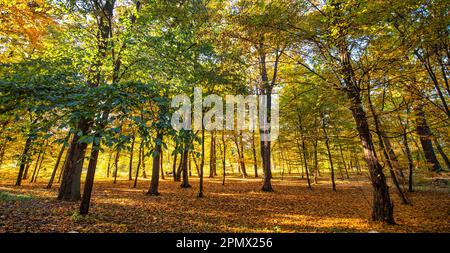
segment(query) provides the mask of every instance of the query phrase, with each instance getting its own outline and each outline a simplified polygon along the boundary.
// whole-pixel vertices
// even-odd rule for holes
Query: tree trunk
[[[450,161],[449,159],[443,150],[439,142],[436,138],[434,138],[434,142],[436,146],[438,152],[441,156],[445,163],[446,164],[447,170],[450,170]]]
[[[165,180],[164,170],[163,163],[163,151],[161,151],[160,156],[161,156],[160,159],[160,167],[161,175],[161,179]]]
[[[34,181],[35,176],[39,166],[41,159],[44,148],[44,144],[42,147],[41,145],[40,151],[39,151],[33,171],[32,176],[30,180],[31,183],[35,182]]]
[[[222,164],[223,168],[223,172],[222,185],[225,185],[226,169],[226,149],[225,134],[225,130],[223,130],[222,135],[223,152],[223,159]]]
[[[248,175],[246,171],[245,156],[243,139],[243,135],[242,131],[240,131],[239,138],[240,151],[241,157],[240,162],[241,160],[241,167],[244,177],[247,177]]]
[[[364,158],[367,164],[373,188],[374,188],[372,214],[372,220],[385,222],[389,224],[395,224],[393,216],[393,204],[390,199],[389,189],[386,183],[386,179],[382,169],[383,169],[375,155],[374,147],[365,111],[364,111],[360,97],[356,90],[356,87],[350,87],[347,91],[352,103],[351,109],[357,128],[357,130],[361,140],[364,152]]]
[[[212,178],[216,175],[215,168],[215,154],[216,156],[215,147],[215,139],[214,132],[211,132],[210,149],[210,173],[209,177]]]
[[[297,145],[299,149],[299,153],[300,151],[303,155],[304,164],[305,168],[308,186],[309,189],[312,190],[310,180],[308,167],[307,158],[306,152],[307,153],[304,137],[303,132],[303,126],[302,121],[300,115],[298,115],[299,130],[300,134],[301,142],[301,150],[297,138]]]
[[[174,156],[173,164],[172,169],[173,177],[174,181],[177,181],[176,170],[176,165],[178,153],[175,153]]]
[[[110,150],[109,154],[107,166],[106,172],[106,176],[108,179],[110,175],[111,163],[112,153]]]
[[[113,183],[116,184],[117,180],[118,173],[119,169],[119,165],[118,164],[120,155],[120,151],[119,147],[116,147],[117,149],[115,157],[115,159],[114,163],[115,169],[113,174],[114,178]]]
[[[431,139],[431,131],[428,126],[423,108],[423,104],[419,103],[415,108],[416,114],[416,124],[417,132],[420,137],[420,140],[425,157],[428,163],[431,164],[431,170],[435,172],[441,172],[441,167],[436,157]]]
[[[84,215],[88,214],[93,186],[94,182],[96,167],[97,164],[100,147],[101,139],[100,141],[101,135],[97,133],[94,138],[91,151],[86,177],[84,185],[84,189],[82,199],[80,206],[80,215]]]
[[[332,188],[333,191],[336,191],[335,177],[334,173],[334,169],[332,157],[330,149],[329,140],[329,138],[326,129],[325,118],[323,114],[321,112],[322,124],[322,129],[324,134],[326,147],[327,149],[328,159],[329,161],[331,174]]]
[[[22,181],[24,171],[29,161],[28,156],[29,151],[32,144],[32,137],[30,136],[26,138],[24,149],[21,155],[20,160],[20,164],[18,176],[15,184],[16,186],[20,186]]]
[[[132,175],[132,171],[133,157],[135,141],[135,135],[133,131],[132,139],[130,155],[129,166],[129,174],[128,172],[129,177],[128,179],[129,181],[133,180]]]
[[[384,142],[382,130],[380,128],[380,123],[374,107],[371,101],[370,88],[369,86],[368,91],[368,101],[370,109],[374,122],[375,126],[375,130],[378,137],[380,147],[382,151],[388,165],[391,177],[391,178],[399,196],[402,201],[402,204],[409,204],[409,200],[408,200],[403,192],[397,179],[397,177],[395,173],[391,158],[389,155],[386,145],[386,143]],[[394,155],[395,159],[396,159],[395,153]],[[398,167],[398,162],[397,165]]]
[[[205,148],[204,141],[205,135],[205,131],[204,127],[202,127],[201,134],[202,134],[201,151],[202,156],[201,159],[200,167],[199,184],[199,190],[198,197],[201,198],[203,197],[203,185],[204,167]]]
[[[139,145],[138,158],[138,162],[136,170],[135,177],[134,181],[133,188],[135,188],[137,187],[137,183],[139,174],[139,172],[141,165],[142,159],[142,155],[144,142],[142,139],[140,146]]]
[[[253,129],[252,134],[252,152],[253,156],[254,172],[255,178],[258,178],[258,171],[257,158],[256,153],[255,136],[255,132]]]
[[[147,193],[148,195],[152,195],[157,196],[161,194],[158,191],[159,181],[159,177],[160,161],[162,149],[161,145],[163,137],[162,133],[158,133],[157,136],[155,143],[155,150],[156,154],[153,154],[152,175],[150,187],[149,191]]]
[[[72,201],[77,201],[81,199],[80,188],[81,178],[81,174],[86,150],[87,144],[85,143],[79,142],[80,134],[74,134],[68,151],[68,155],[66,161],[63,172],[62,179],[57,199],[59,200]],[[78,124],[77,128],[82,134],[81,136],[87,134],[88,130],[92,124],[85,119],[81,119]]]
[[[63,154],[65,150],[65,143],[63,143],[63,144],[58,155],[56,163],[53,170],[47,186],[45,187],[48,189],[50,189],[51,188],[55,178],[57,170]],[[66,138],[66,142],[70,137],[70,132]]]
[[[347,166],[344,155],[343,154],[342,145],[339,141],[339,148],[341,157],[344,167],[345,172],[346,174],[346,178],[349,179],[349,175],[348,171]]]
[[[181,188],[189,188],[192,186],[189,184],[188,177],[188,155],[189,151],[187,145],[185,145],[185,148],[183,152],[182,167],[182,181]]]

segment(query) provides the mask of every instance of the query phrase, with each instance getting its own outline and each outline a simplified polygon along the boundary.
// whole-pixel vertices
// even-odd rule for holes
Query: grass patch
[[[29,200],[33,198],[34,197],[30,195],[20,194],[16,194],[8,192],[0,191],[0,201],[22,201]]]

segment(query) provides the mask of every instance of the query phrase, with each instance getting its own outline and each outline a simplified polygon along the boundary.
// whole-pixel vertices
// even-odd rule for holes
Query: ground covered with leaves
[[[265,193],[260,191],[261,179],[251,179],[229,178],[224,187],[219,179],[205,179],[205,198],[197,198],[198,178],[192,178],[190,182],[193,187],[185,189],[180,188],[180,183],[167,179],[160,182],[160,196],[148,196],[144,194],[149,184],[149,180],[142,180],[136,189],[132,188],[133,182],[126,180],[114,184],[109,180],[96,180],[89,216],[80,216],[77,212],[80,203],[56,201],[57,189],[45,189],[45,183],[28,184],[20,187],[13,186],[12,181],[0,180],[0,232],[374,232],[450,232],[450,192],[448,187],[420,187],[413,193],[408,193],[413,205],[401,205],[399,199],[391,187],[397,225],[387,226],[369,221],[371,206],[371,187],[367,179],[360,177],[350,180],[338,181],[337,192],[332,192],[330,184],[324,178],[314,185],[312,191],[307,188],[305,181],[291,178],[273,180],[274,193]]]

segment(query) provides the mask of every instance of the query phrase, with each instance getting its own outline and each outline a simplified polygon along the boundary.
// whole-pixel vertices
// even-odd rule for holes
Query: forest
[[[449,2],[444,0],[58,0],[0,0],[0,233],[11,232],[233,232],[283,233],[302,232],[336,233],[351,232],[450,232],[450,31]],[[255,107],[261,113],[253,128],[240,128],[238,120],[255,119]],[[193,120],[194,128],[174,128],[174,115],[184,122]],[[237,108],[228,109],[228,98],[234,96]],[[258,97],[266,98],[253,105],[250,100]],[[226,99],[227,105],[213,101]],[[189,108],[183,115],[178,111]],[[196,103],[199,93],[203,99]]]

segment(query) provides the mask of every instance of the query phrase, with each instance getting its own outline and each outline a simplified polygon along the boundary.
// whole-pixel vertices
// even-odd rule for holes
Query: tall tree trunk
[[[196,157],[194,153],[194,152],[191,153],[192,159],[193,160],[196,170],[197,176],[200,176],[200,172],[199,167],[197,162]]]
[[[438,152],[441,156],[445,163],[448,171],[449,169],[450,171],[450,161],[449,159],[442,148],[439,142],[436,138],[434,138],[434,142],[436,146]]]
[[[342,36],[342,40],[338,41],[339,58],[340,70],[342,79],[345,86],[343,89],[346,93],[351,103],[350,110],[351,110],[362,145],[364,152],[364,158],[367,164],[374,192],[373,193],[372,220],[384,222],[388,224],[395,224],[393,216],[393,204],[391,201],[389,191],[383,169],[376,156],[373,142],[368,123],[368,120],[361,99],[361,93],[351,62],[351,57],[346,40]],[[339,10],[339,6],[335,5],[336,9]],[[337,15],[342,15],[338,10]]]
[[[222,185],[225,185],[226,169],[226,147],[225,134],[225,130],[222,131],[222,136],[223,152],[223,158],[222,162],[223,172]]]
[[[65,156],[64,159],[62,167],[59,174],[57,183],[60,183],[61,181],[61,180],[65,166],[67,162],[68,153],[70,152],[67,151]]]
[[[182,179],[181,188],[189,188],[192,186],[189,184],[188,177],[189,179],[188,172],[188,155],[189,151],[187,146],[185,143],[184,152],[183,150],[182,168]]]
[[[95,177],[95,173],[98,160],[99,152],[100,152],[101,140],[102,136],[100,131],[95,132],[92,144],[91,153],[89,158],[89,162],[85,180],[84,189],[81,201],[80,208],[80,214],[83,215],[89,214],[88,213],[90,205],[92,191]],[[100,121],[99,119],[98,125],[99,129],[104,129],[107,124],[109,115],[109,110],[104,110],[101,114]]]
[[[128,179],[129,181],[133,180],[132,175],[133,158],[134,149],[135,141],[135,134],[133,131],[132,140],[130,153],[129,168],[129,174],[128,172],[129,177]]]
[[[204,142],[205,136],[205,130],[203,126],[201,132],[202,137],[201,148],[201,154],[202,154],[200,166],[199,185],[199,190],[198,197],[201,198],[203,197],[203,185],[204,167],[205,148]]]
[[[241,163],[241,167],[244,177],[247,177],[248,175],[246,171],[245,157],[244,146],[243,139],[243,135],[242,131],[240,131],[239,136],[239,142],[240,148],[241,160],[240,158]]]
[[[409,192],[413,192],[413,168],[414,166],[412,157],[408,141],[407,134],[408,121],[407,118],[405,124],[403,124],[403,123],[400,116],[398,116],[398,118],[402,127],[402,134],[403,144],[405,148],[406,157],[408,161],[408,172],[409,170],[408,176],[409,174],[408,181],[408,190]],[[406,111],[409,112],[409,110]]]
[[[439,161],[438,161],[434,151],[433,145],[431,141],[432,136],[431,131],[428,126],[423,108],[423,104],[419,102],[415,108],[416,114],[416,124],[417,132],[420,137],[420,141],[426,159],[429,164],[431,164],[431,170],[435,172],[441,172],[441,167]]]
[[[215,170],[215,139],[214,132],[211,132],[210,147],[210,167],[210,173],[209,177],[212,178],[214,177],[216,173]]]
[[[93,186],[94,182],[96,167],[97,164],[100,147],[101,140],[101,136],[98,132],[94,138],[91,151],[85,182],[84,187],[82,198],[79,211],[81,215],[84,215],[88,214]]]
[[[30,181],[32,184],[34,181],[34,179],[40,163],[42,155],[44,151],[44,148],[45,144],[43,144],[40,149],[36,161]]]
[[[178,153],[175,153],[174,156],[173,164],[172,169],[173,177],[174,181],[177,181],[176,170],[176,166]]]
[[[364,111],[360,97],[354,86],[348,90],[348,95],[352,102],[351,110],[354,118],[364,151],[364,158],[368,166],[370,176],[373,188],[374,188],[372,214],[372,220],[385,222],[389,224],[395,224],[393,216],[393,204],[390,199],[389,189],[386,183],[386,179],[382,169],[383,169],[375,155],[374,147],[365,111]]]
[[[45,144],[44,150],[42,155],[41,160],[39,164],[39,166],[33,181],[31,182],[37,182],[37,179],[42,168],[43,161],[45,160],[45,156],[48,145],[48,139]]]
[[[142,173],[143,178],[146,179],[147,177],[145,169],[145,144],[142,148]]]
[[[32,137],[30,136],[28,136],[25,142],[24,149],[21,155],[20,160],[20,164],[18,176],[15,184],[16,186],[20,186],[22,181],[24,171],[26,166],[29,162],[28,154],[32,144]]]
[[[297,145],[299,149],[299,150],[303,155],[304,164],[305,168],[308,186],[308,187],[311,191],[312,189],[310,181],[308,166],[307,157],[307,153],[304,136],[303,133],[303,127],[302,120],[300,114],[296,115],[298,116],[299,129],[301,141],[301,150],[297,138]]]
[[[342,144],[339,141],[339,148],[341,157],[344,167],[344,169],[346,174],[346,178],[349,179],[349,175],[346,162],[345,159],[342,148]]]
[[[48,189],[50,189],[51,188],[55,178],[57,170],[58,170],[59,164],[61,160],[63,154],[65,150],[65,143],[63,143],[63,144],[58,155],[57,160],[56,162],[50,178],[48,183],[46,187]],[[70,131],[65,140],[67,142],[70,137]]]
[[[138,162],[136,170],[135,177],[134,181],[133,188],[136,188],[137,186],[138,177],[139,175],[139,171],[141,166],[142,158],[142,154],[143,150],[144,140],[142,140],[139,146],[138,157]]]
[[[118,147],[116,147],[117,149],[115,157],[114,165],[115,167],[113,174],[114,178],[113,183],[116,184],[117,180],[118,173],[119,171],[119,167],[118,163],[119,163],[120,152],[120,148]]]
[[[273,80],[271,85],[269,82],[266,63],[266,53],[264,47],[264,37],[262,37],[259,43],[259,48],[258,46],[259,54],[260,73],[262,84],[261,91],[262,95],[266,95],[267,98],[265,106],[267,115],[267,122],[270,122],[271,109],[272,101],[271,94],[272,96],[272,88],[275,83],[276,78],[277,66],[278,61],[279,57],[277,56],[274,66]],[[262,160],[263,170],[263,185],[261,190],[265,192],[273,192],[271,181],[272,177],[271,164],[271,143],[270,138],[263,139],[262,135],[270,135],[270,130],[265,130],[260,128],[260,151]]]
[[[326,147],[327,149],[328,159],[329,161],[331,174],[332,188],[333,191],[336,191],[335,177],[334,173],[334,169],[332,157],[330,149],[329,140],[328,134],[326,130],[325,117],[321,112],[322,124],[322,129],[324,134]]]
[[[391,158],[389,155],[386,145],[383,138],[383,134],[381,129],[379,119],[374,107],[371,101],[370,87],[368,87],[368,101],[370,109],[374,122],[375,126],[375,130],[378,137],[380,147],[382,151],[388,165],[391,177],[391,178],[399,196],[402,201],[402,204],[409,204],[409,200],[408,200],[403,192],[397,179],[392,162]],[[396,160],[396,157],[394,153],[395,158]]]
[[[106,176],[108,179],[110,175],[111,165],[112,152],[110,151],[109,153],[107,167],[106,172]]]
[[[160,155],[161,156],[160,159],[160,165],[161,175],[161,179],[163,179],[164,181],[165,177],[164,173],[163,160],[163,150]]]
[[[318,140],[319,139],[315,138],[314,143],[314,154],[313,152],[314,160],[314,183],[317,184],[318,182],[318,176],[320,176],[320,174],[318,162]]]
[[[60,200],[73,201],[77,201],[81,199],[80,188],[81,178],[81,174],[86,150],[87,144],[83,142],[79,142],[80,138],[80,134],[74,134],[72,138],[71,144],[68,151],[68,156],[67,156],[63,171],[62,179],[57,199]],[[81,119],[78,124],[77,128],[82,134],[81,136],[86,135],[92,124],[92,123],[85,119]]]
[[[252,152],[253,156],[254,172],[255,178],[258,178],[258,171],[257,158],[256,153],[255,136],[255,132],[253,129],[252,134]]]
[[[162,149],[161,145],[163,137],[162,133],[158,133],[157,136],[155,143],[155,150],[156,154],[153,154],[152,175],[150,187],[149,191],[146,193],[149,195],[154,195],[156,196],[161,194],[158,191],[159,181],[159,177],[160,161]]]

